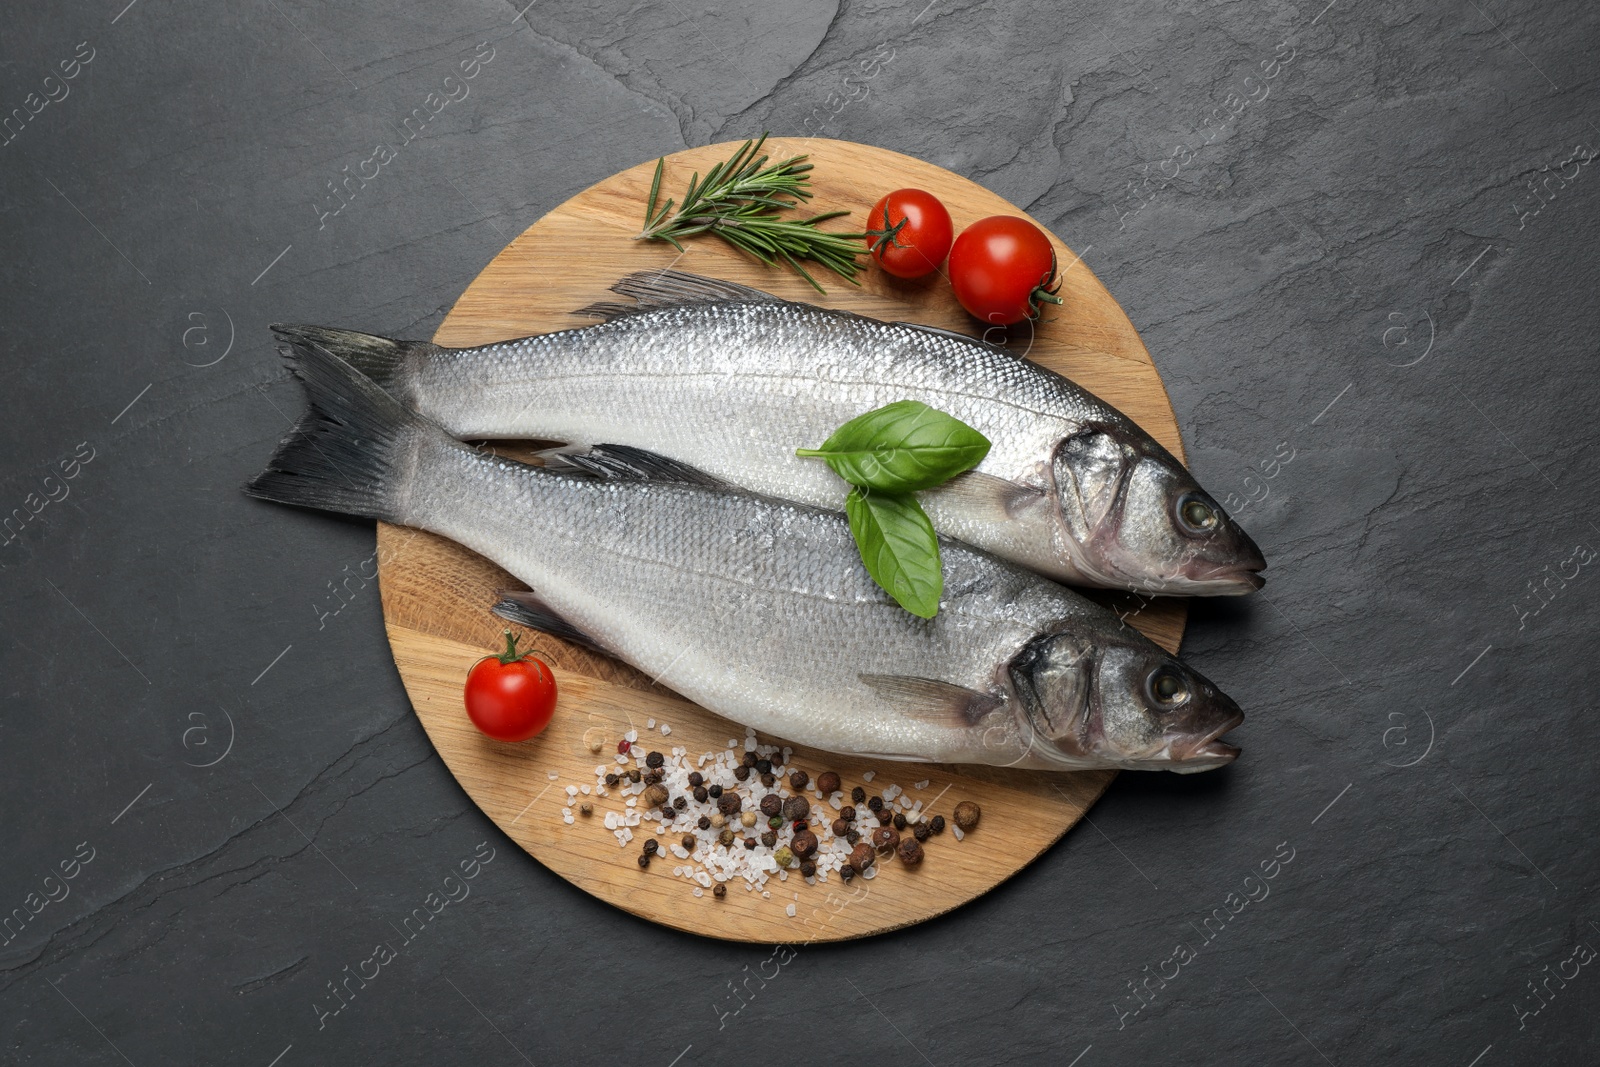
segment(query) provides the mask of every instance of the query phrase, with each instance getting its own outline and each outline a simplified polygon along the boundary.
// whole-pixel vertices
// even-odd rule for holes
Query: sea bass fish
[[[607,320],[599,324],[462,350],[320,327],[276,325],[274,331],[292,345],[320,345],[355,366],[400,400],[464,439],[548,439],[577,445],[622,444],[661,453],[755,492],[828,508],[840,508],[847,487],[823,462],[796,457],[795,449],[817,447],[841,424],[874,408],[910,398],[957,417],[985,435],[993,445],[977,469],[919,496],[937,530],[1063,582],[1162,594],[1243,594],[1263,585],[1261,551],[1172,455],[1126,416],[1065,378],[1008,351],[957,333],[784,301],[748,287],[671,271],[630,275],[613,288],[636,303],[598,303],[582,310]]]
[[[1210,683],[1097,605],[1048,579],[955,541],[942,543],[946,593],[938,616],[923,620],[903,610],[867,576],[842,514],[735,489],[685,465],[627,447],[601,448],[581,458],[588,472],[550,470],[475,451],[399,403],[337,357],[313,347],[293,357],[312,407],[246,492],[261,498],[417,526],[453,539],[503,566],[534,591],[512,596],[501,612],[606,651],[721,716],[802,745],[881,758],[1069,770],[1102,767],[1199,771],[1229,763],[1240,750],[1218,738],[1243,720],[1239,707]]]

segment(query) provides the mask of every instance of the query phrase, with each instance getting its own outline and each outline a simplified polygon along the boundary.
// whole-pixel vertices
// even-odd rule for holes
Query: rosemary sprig
[[[820,230],[820,223],[848,214],[848,210],[823,213],[807,218],[780,218],[778,213],[811,198],[808,156],[801,155],[767,166],[767,156],[758,154],[766,139],[766,133],[758,140],[746,141],[731,158],[712,167],[703,178],[696,171],[676,211],[672,197],[659,204],[665,158],[658,159],[648,200],[645,225],[635,239],[664,240],[682,252],[681,239],[709,231],[768,265],[783,260],[820,293],[825,291],[799,261],[816,263],[854,284],[865,233],[843,233]]]

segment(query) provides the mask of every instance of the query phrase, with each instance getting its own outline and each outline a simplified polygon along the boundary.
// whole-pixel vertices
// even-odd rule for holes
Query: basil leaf
[[[840,426],[819,449],[797,449],[797,456],[823,458],[842,479],[856,486],[897,493],[930,488],[978,465],[991,449],[990,441],[976,430],[957,419],[917,401],[902,400],[866,413]]]
[[[931,522],[914,496],[869,491],[853,487],[846,500],[846,514],[862,560],[870,576],[906,610],[924,619],[936,616],[943,589],[942,569],[938,541]]]

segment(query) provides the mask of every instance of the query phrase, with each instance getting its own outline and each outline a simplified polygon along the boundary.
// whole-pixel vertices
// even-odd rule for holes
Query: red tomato
[[[1055,255],[1049,240],[1040,229],[1022,218],[994,215],[974,223],[961,233],[950,252],[948,272],[952,286],[961,305],[979,320],[995,325],[1007,325],[1039,317],[1039,302],[1062,303],[1055,293],[1057,288]]]
[[[474,725],[489,738],[506,742],[525,741],[541,732],[551,720],[557,697],[556,683],[550,668],[531,654],[519,654],[512,633],[506,630],[506,652],[481,659],[469,671],[464,694],[467,713]]]
[[[868,216],[867,238],[872,257],[890,274],[903,278],[918,278],[937,270],[949,253],[953,231],[950,215],[942,203],[933,195],[918,189],[908,188],[892,192],[876,202]]]

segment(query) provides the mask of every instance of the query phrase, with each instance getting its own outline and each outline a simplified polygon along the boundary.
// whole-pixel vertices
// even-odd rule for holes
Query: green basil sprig
[[[991,444],[981,433],[957,419],[917,401],[905,400],[865,413],[841,426],[819,449],[798,449],[796,455],[821,458],[852,487],[845,504],[849,526],[868,574],[906,610],[924,619],[936,616],[943,589],[942,569],[937,534],[913,492],[937,486],[976,466],[987,454]]]
[[[851,420],[834,432],[820,448],[796,450],[798,456],[822,458],[840,477],[855,486],[890,492],[909,492],[934,487],[979,464],[991,448],[989,440],[962,421],[917,401],[904,400],[876,409]]]
[[[943,589],[942,568],[937,536],[930,521],[915,497],[909,494],[882,493],[853,486],[846,499],[846,514],[862,560],[873,580],[889,593],[904,609],[924,619],[936,616]]]

